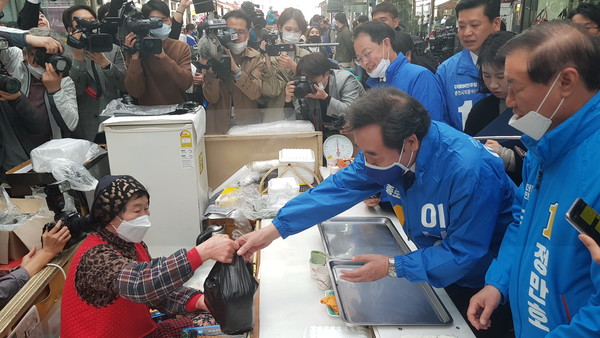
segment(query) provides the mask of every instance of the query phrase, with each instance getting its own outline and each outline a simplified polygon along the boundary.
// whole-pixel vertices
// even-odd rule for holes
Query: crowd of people
[[[148,34],[160,40],[160,53],[144,53],[144,37],[131,32],[103,53],[77,47],[82,38],[80,19],[95,22],[104,18],[87,5],[75,5],[64,11],[62,20],[68,35],[69,47],[51,30],[37,0],[27,0],[22,30],[0,29],[0,36],[12,46],[0,52],[3,69],[22,83],[20,91],[0,91],[0,183],[6,170],[28,159],[30,150],[53,138],[70,137],[99,141],[100,113],[109,101],[127,94],[139,105],[167,105],[194,101],[206,107],[207,133],[225,134],[232,124],[279,121],[287,117],[283,110],[292,109],[296,119],[309,121],[326,135],[349,132],[360,151],[351,165],[283,207],[271,225],[234,241],[219,236],[190,251],[181,250],[168,257],[151,259],[141,239],[149,226],[149,194],[140,182],[129,176],[107,177],[99,182],[89,222],[90,233],[76,255],[65,287],[62,336],[83,335],[81,322],[96,321],[98,335],[120,335],[160,336],[189,323],[184,321],[155,325],[147,315],[148,305],[179,313],[207,310],[201,293],[181,286],[201,263],[209,258],[229,262],[234,251],[247,258],[279,237],[286,238],[333,216],[363,200],[375,206],[381,198],[370,198],[380,192],[419,249],[403,256],[362,255],[352,259],[366,263],[359,269],[343,272],[343,279],[353,282],[371,281],[390,276],[444,288],[479,337],[592,336],[600,333],[600,265],[600,248],[587,237],[578,235],[562,216],[578,196],[600,211],[600,190],[595,147],[600,138],[600,64],[600,7],[583,2],[569,16],[569,20],[538,24],[518,35],[506,31],[500,17],[500,0],[460,0],[456,6],[457,35],[463,49],[440,64],[414,49],[418,38],[403,30],[396,7],[387,1],[374,6],[370,17],[358,16],[352,26],[344,12],[333,15],[334,25],[318,14],[307,20],[300,10],[288,7],[280,13],[270,10],[266,18],[249,2],[223,16],[230,41],[223,42],[225,64],[202,54],[206,26],[182,25],[192,0],[181,0],[175,13],[161,0],[150,0],[141,7],[141,16],[163,23]],[[274,44],[292,46],[284,51],[272,53]],[[300,95],[298,89],[304,80],[310,91]],[[125,312],[136,318],[136,325],[128,325]],[[121,320],[116,325],[106,325],[109,317]],[[62,56],[60,64],[47,55]]]

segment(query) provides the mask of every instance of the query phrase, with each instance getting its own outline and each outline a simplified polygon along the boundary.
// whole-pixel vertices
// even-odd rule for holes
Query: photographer
[[[281,14],[277,22],[277,26],[281,39],[278,43],[291,44],[296,44],[294,51],[289,53],[283,52],[278,56],[270,56],[266,55],[267,41],[261,42],[260,52],[265,55],[265,59],[266,71],[263,77],[263,88],[262,93],[265,99],[266,108],[281,108],[284,106],[285,92],[285,87],[288,82],[297,79],[296,75],[296,68],[298,60],[304,56],[311,53],[303,48],[298,43],[303,32],[306,32],[307,23],[301,11],[294,8],[287,8]],[[277,116],[269,116],[264,118],[265,122],[277,121],[283,119],[283,111]]]
[[[258,108],[256,102],[262,93],[264,65],[264,61],[259,52],[247,46],[249,36],[250,20],[241,10],[235,10],[227,13],[223,18],[226,22],[227,28],[236,29],[238,38],[235,42],[230,42],[225,46],[225,50],[230,59],[230,73],[220,75],[211,68],[205,70],[203,92],[209,104],[207,112],[207,133],[223,134],[228,130],[230,117],[229,113],[232,106],[236,109],[235,121],[243,123],[248,121],[252,116],[242,110]]]
[[[125,71],[125,63],[119,47],[113,44],[112,51],[104,53],[100,52],[91,52],[83,48],[72,48],[73,66],[69,74],[75,84],[79,114],[79,124],[72,137],[94,141],[101,121],[99,115],[104,109],[108,102],[121,96],[121,92],[125,91],[124,83]],[[82,35],[75,18],[79,18],[92,22],[97,22],[97,15],[91,7],[84,5],[73,5],[63,12],[62,20],[68,34],[79,41]]]
[[[66,226],[62,227],[60,220],[56,226],[49,230],[44,232],[42,236],[42,249],[38,250],[34,247],[23,257],[19,268],[5,276],[0,277],[0,310],[4,307],[26,283],[32,277],[46,266],[58,253],[62,251],[66,243],[71,237],[69,230]]]
[[[181,249],[166,257],[151,258],[143,238],[150,226],[149,193],[143,185],[131,176],[106,176],[99,180],[94,193],[94,199],[89,216],[83,217],[81,226],[90,232],[76,252],[67,275],[61,306],[61,337],[180,337],[182,328],[195,326],[191,319],[186,317],[162,321],[157,324],[151,318],[148,308],[152,307],[169,314],[208,311],[201,291],[183,286],[203,263],[212,259],[225,263],[231,263],[236,249],[240,247],[226,235],[216,235],[190,250]]]
[[[296,73],[309,79],[314,93],[309,93],[303,98],[298,98],[294,104],[299,119],[312,121],[316,130],[324,132],[324,137],[338,133],[345,123],[344,116],[349,107],[353,103],[364,93],[364,89],[351,72],[339,68],[328,59],[326,55],[318,52],[303,57],[299,60]],[[297,87],[297,81],[289,81],[286,87],[285,94],[285,103],[290,103]]]
[[[162,20],[162,27],[149,30],[151,35],[162,40],[162,52],[159,54],[145,55],[136,49],[136,35],[133,31],[124,38],[124,45],[130,50],[126,55],[127,72],[125,78],[125,88],[130,95],[138,100],[140,105],[157,105],[178,104],[187,101],[186,90],[192,85],[191,54],[189,46],[185,42],[168,38],[171,31],[171,23],[169,6],[160,0],[150,0],[141,7],[144,18],[158,18]]]
[[[259,9],[250,1],[244,1],[241,6],[240,9],[250,18],[251,22],[250,37],[249,36],[248,46],[255,49],[258,49],[262,40],[265,39],[268,33],[265,28],[266,24],[266,21],[264,17],[264,13]]]
[[[30,153],[35,147],[48,140],[51,135],[47,112],[34,109],[27,96],[22,95],[20,81],[8,75],[5,66],[1,65],[3,72],[0,78],[0,182],[6,182],[5,172],[29,159]],[[41,47],[47,44],[49,48],[54,48],[60,44],[50,37],[39,37],[33,36],[23,31],[4,28],[0,32],[0,39],[6,40],[12,46],[24,47],[28,44]]]
[[[0,61],[9,73],[21,82],[21,93],[28,98],[36,112],[44,119],[43,128],[38,134],[34,136],[36,146],[41,144],[53,138],[69,137],[77,126],[79,118],[76,97],[75,86],[71,78],[56,69],[57,66],[64,67],[63,71],[67,71],[70,66],[70,59],[61,56],[64,49],[62,45],[60,35],[49,29],[32,28],[27,36],[29,45],[22,50],[16,47],[11,47],[0,52]]]

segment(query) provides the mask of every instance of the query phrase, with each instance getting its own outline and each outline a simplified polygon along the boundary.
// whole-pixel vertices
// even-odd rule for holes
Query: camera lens
[[[309,83],[305,82],[299,82],[294,90],[294,96],[296,96],[298,98],[303,98],[308,94],[312,92],[312,90]]]
[[[0,75],[0,90],[8,93],[13,94],[17,93],[21,88],[21,84],[19,80],[13,77],[5,75]]]

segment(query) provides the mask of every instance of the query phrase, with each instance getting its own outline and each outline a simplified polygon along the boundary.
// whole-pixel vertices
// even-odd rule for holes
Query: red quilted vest
[[[78,249],[74,256],[66,279],[61,306],[61,338],[82,337],[143,337],[153,332],[156,328],[156,323],[151,319],[148,306],[132,302],[121,297],[108,306],[100,308],[93,307],[80,298],[75,287],[75,274],[81,258],[85,252],[97,245],[107,244],[102,238],[95,234],[90,234]],[[149,256],[141,244],[135,243],[138,262],[149,262]]]

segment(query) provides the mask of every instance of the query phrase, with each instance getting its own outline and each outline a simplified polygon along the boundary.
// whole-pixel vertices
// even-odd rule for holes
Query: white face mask
[[[28,64],[27,65],[27,66],[32,76],[33,76],[37,79],[41,79],[42,76],[46,70],[47,69],[43,68],[33,67],[32,65]]]
[[[248,41],[246,39],[246,41],[239,43],[230,42],[228,45],[229,48],[231,52],[235,55],[243,54],[241,53],[246,49]]]
[[[171,25],[166,24],[162,23],[164,24],[159,28],[152,29],[148,32],[163,41],[167,39],[171,31]]]
[[[293,44],[294,43],[298,43],[300,39],[301,35],[300,33],[286,32],[282,32],[282,42],[285,43]]]
[[[371,72],[367,72],[368,75],[372,78],[374,78],[385,79],[386,75],[386,72],[391,63],[389,57],[389,50],[387,59],[381,59],[377,67]],[[384,51],[385,49],[385,45],[383,45]]]
[[[130,221],[126,221],[119,219],[121,222],[120,226],[116,228],[111,224],[117,233],[120,238],[128,242],[138,243],[142,241],[145,235],[149,229],[151,225],[148,215],[144,215]]]
[[[560,77],[560,72],[555,80],[536,111],[531,111],[525,115],[519,118],[516,114],[512,116],[508,123],[509,125],[536,140],[538,140],[546,133],[552,122],[552,119],[560,108],[564,101],[564,97],[549,118],[540,114],[539,111],[552,90]]]

